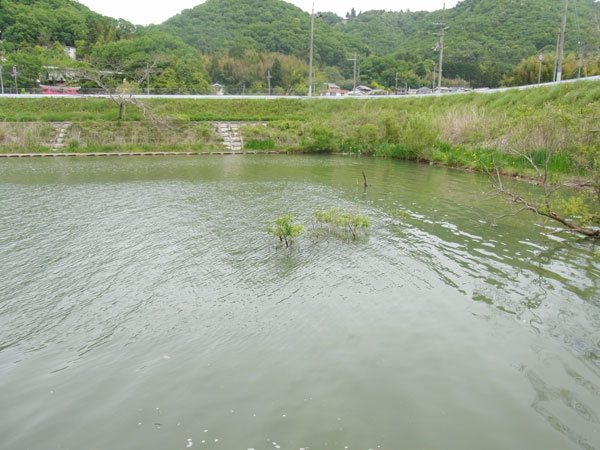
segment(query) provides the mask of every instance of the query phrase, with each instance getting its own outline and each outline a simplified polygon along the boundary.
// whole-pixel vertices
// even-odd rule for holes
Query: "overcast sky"
[[[191,8],[203,2],[202,0],[78,0],[95,11],[104,15],[116,18],[123,18],[135,24],[146,25],[152,23],[161,23],[184,9]],[[413,11],[442,9],[445,0],[317,0],[315,4],[315,11],[332,11],[342,16],[353,7],[356,11],[379,10],[392,10],[396,11],[409,9]],[[313,4],[312,0],[287,0],[309,12]],[[446,7],[453,7],[458,0],[446,0]]]

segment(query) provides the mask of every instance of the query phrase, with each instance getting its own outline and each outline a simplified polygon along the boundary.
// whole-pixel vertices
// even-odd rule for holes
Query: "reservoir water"
[[[329,156],[258,156],[38,159],[0,161],[0,448],[5,449],[365,449],[600,449],[600,262],[593,242],[549,233],[555,225],[528,214],[495,220],[515,208],[492,194],[486,176],[447,169],[379,159]],[[315,209],[341,208],[371,217],[371,230],[356,241],[334,237],[301,236],[291,249],[282,248],[265,232],[267,224],[287,212],[309,226]],[[371,187],[362,189],[363,169]]]

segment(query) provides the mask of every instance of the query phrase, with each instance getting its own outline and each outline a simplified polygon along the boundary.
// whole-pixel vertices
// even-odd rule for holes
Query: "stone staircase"
[[[56,137],[54,141],[50,147],[52,151],[57,151],[65,147],[65,142],[67,134],[71,125],[71,122],[55,122],[51,125],[56,129],[57,133]]]
[[[223,144],[228,150],[237,152],[243,150],[243,139],[240,130],[240,124],[233,122],[219,122],[215,124],[218,134],[223,138]]]

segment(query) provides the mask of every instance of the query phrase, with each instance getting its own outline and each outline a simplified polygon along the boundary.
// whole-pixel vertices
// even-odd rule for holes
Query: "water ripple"
[[[131,448],[177,448],[189,441],[200,443],[197,430],[210,429],[211,443],[240,449],[248,441],[258,448],[267,436],[288,446],[321,448],[344,442],[352,448],[395,448],[401,438],[407,447],[452,448],[549,448],[556,443],[592,449],[599,411],[600,323],[600,267],[585,242],[552,242],[530,216],[493,225],[495,215],[509,207],[485,198],[486,180],[470,174],[372,159],[234,158],[12,162],[0,166],[0,371],[6,386],[0,393],[5,404],[14,405],[0,429],[0,446],[7,448],[55,448],[112,448],[111,436],[119,436]],[[361,239],[299,237],[292,249],[281,249],[265,226],[282,214],[293,213],[299,222],[309,224],[316,209],[342,208],[372,217],[372,229]],[[366,191],[354,182],[366,169],[372,186]],[[501,430],[518,428],[520,441]],[[64,425],[79,422],[77,430]]]

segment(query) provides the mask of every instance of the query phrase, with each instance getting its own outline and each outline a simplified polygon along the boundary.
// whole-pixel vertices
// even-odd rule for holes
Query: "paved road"
[[[215,100],[236,99],[259,99],[274,100],[283,98],[288,99],[323,100],[338,100],[350,97],[322,97],[316,96],[310,98],[306,96],[261,96],[239,95],[225,95],[221,96],[213,95],[147,95],[139,94],[135,98],[144,99],[211,99]],[[482,93],[490,93],[503,92],[514,89],[523,90],[534,88],[557,85],[565,83],[584,82],[600,81],[600,75],[581,79],[565,80],[561,82],[554,82],[523,86],[492,89],[476,89],[471,92]],[[89,95],[85,94],[77,95],[65,95],[57,96],[53,95],[31,94],[3,94],[0,98],[80,98],[110,98],[106,95]],[[442,93],[415,95],[397,95],[375,96],[355,96],[350,98],[366,99],[379,98],[391,98],[424,97],[437,96],[460,95],[465,94],[470,92],[458,92],[456,93]]]

